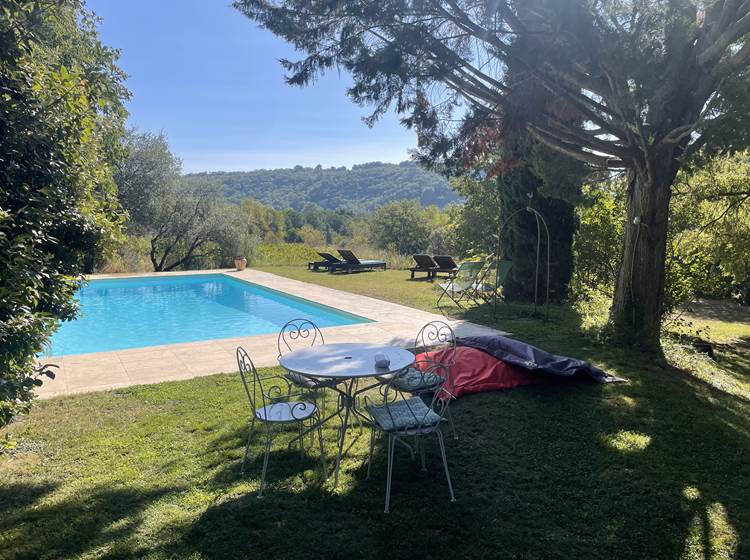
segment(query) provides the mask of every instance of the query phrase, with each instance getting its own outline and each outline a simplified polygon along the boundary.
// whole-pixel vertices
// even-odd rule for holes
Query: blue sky
[[[87,0],[87,6],[103,19],[99,30],[105,44],[122,50],[120,65],[129,75],[128,86],[133,96],[128,106],[131,125],[143,130],[165,132],[175,153],[182,159],[184,172],[212,170],[245,170],[303,165],[344,166],[371,161],[398,162],[409,158],[407,151],[417,145],[414,133],[403,128],[392,113],[370,128],[360,121],[370,111],[352,103],[344,93],[351,77],[332,72],[311,86],[300,88],[285,85],[279,57],[296,58],[294,49],[230,7],[228,0]]]

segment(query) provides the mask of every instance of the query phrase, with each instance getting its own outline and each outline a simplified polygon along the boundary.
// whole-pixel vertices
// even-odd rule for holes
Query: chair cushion
[[[312,389],[335,386],[339,381],[339,380],[328,378],[313,379],[293,372],[286,372],[283,376],[293,384],[306,389]]]
[[[428,392],[437,388],[442,382],[442,378],[433,372],[422,373],[418,368],[410,367],[406,372],[393,381],[393,385],[398,391],[415,393]]]
[[[440,423],[441,417],[431,409],[419,397],[414,397],[404,400],[399,400],[389,404],[367,407],[375,423],[383,430],[387,432],[398,431],[407,431],[411,429],[431,428]]]
[[[302,401],[290,401],[270,404],[255,411],[255,415],[260,420],[268,422],[286,422],[306,420],[316,412],[316,408],[314,404]]]

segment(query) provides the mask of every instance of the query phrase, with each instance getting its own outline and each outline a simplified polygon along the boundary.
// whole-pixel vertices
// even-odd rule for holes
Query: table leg
[[[334,475],[334,487],[337,487],[339,477],[340,465],[342,458],[344,443],[349,421],[350,412],[352,407],[353,398],[351,392],[354,385],[354,379],[348,384],[346,394],[342,393],[344,408],[345,408],[344,417],[339,436],[339,443]]]

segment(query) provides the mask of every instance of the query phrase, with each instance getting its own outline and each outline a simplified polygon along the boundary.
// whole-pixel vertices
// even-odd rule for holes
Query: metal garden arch
[[[549,301],[550,279],[550,234],[547,223],[544,217],[540,212],[528,205],[514,211],[503,220],[498,227],[497,238],[497,248],[496,255],[499,260],[501,248],[500,246],[501,240],[501,234],[512,218],[521,212],[526,211],[534,214],[536,220],[537,232],[534,296],[534,311],[535,315],[538,305],[539,275],[541,243],[541,227],[543,226],[545,231],[547,243],[546,252],[546,279],[545,302],[545,321],[549,320]],[[497,311],[497,303],[499,287],[499,278],[498,267],[495,265],[495,289],[493,307],[493,319],[496,319]]]

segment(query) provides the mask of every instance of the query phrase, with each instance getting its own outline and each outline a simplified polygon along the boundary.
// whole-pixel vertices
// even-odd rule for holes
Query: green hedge
[[[312,248],[306,245],[299,243],[284,243],[280,244],[260,244],[257,248],[251,264],[258,266],[274,266],[297,265],[305,265],[311,261],[321,260],[316,251]]]

